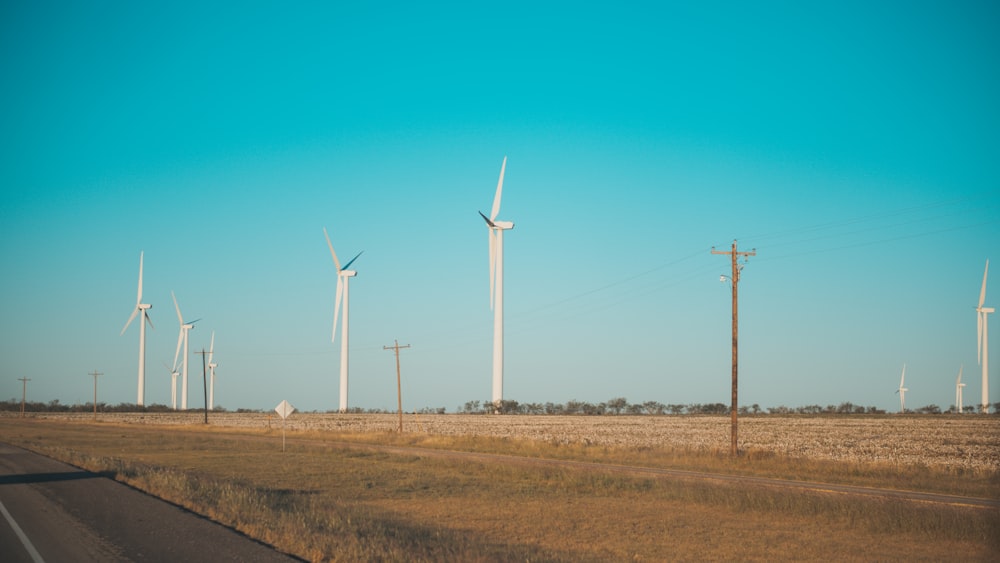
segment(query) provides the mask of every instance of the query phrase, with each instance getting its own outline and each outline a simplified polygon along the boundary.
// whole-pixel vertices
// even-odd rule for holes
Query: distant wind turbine
[[[977,308],[977,355],[982,367],[982,381],[981,412],[984,414],[988,413],[989,404],[988,381],[988,314],[995,312],[995,309],[991,307],[983,307],[985,299],[989,261],[987,258],[979,301]]]
[[[363,251],[359,253],[342,267],[334,250],[327,232],[324,226],[323,231],[337,271],[337,282],[333,328],[331,342],[336,342],[337,324],[341,306],[343,306],[342,335],[340,363],[340,377],[339,412],[346,412],[348,408],[348,361],[349,339],[349,279],[356,276],[357,272],[349,269],[355,260],[360,256]]]
[[[188,381],[189,331],[194,328],[194,323],[198,322],[200,319],[189,322],[184,321],[175,296],[172,290],[171,293],[179,321],[180,329],[177,346],[175,353],[174,364],[176,368],[178,354],[180,353],[182,342],[183,344],[184,354],[182,364],[181,410],[187,410],[188,386]]]
[[[957,411],[959,414],[963,413],[963,388],[967,385],[961,382],[963,367],[964,369],[964,365],[962,365],[958,374],[956,381],[956,401]]]
[[[137,405],[141,406],[144,405],[145,362],[145,325],[148,323],[151,328],[154,327],[147,311],[151,308],[151,304],[142,304],[143,268],[143,251],[140,254],[140,263],[138,283],[138,293],[135,307],[131,315],[122,330],[120,335],[123,335],[134,318],[141,312],[142,316],[140,323],[139,359],[138,372],[138,378]]]
[[[173,368],[167,366],[165,362],[163,362],[163,365],[170,374],[171,376],[171,407],[173,410],[177,410],[177,379],[178,373],[176,367],[176,361]]]
[[[214,398],[215,372],[215,368],[219,365],[213,361],[214,349],[214,330],[212,333],[207,367],[209,371],[210,378],[209,395],[209,410],[214,410],[215,405]]]
[[[501,405],[503,393],[503,231],[514,228],[514,223],[509,221],[500,221],[496,219],[500,209],[502,188],[506,163],[506,155],[503,160],[492,208],[489,217],[479,211],[488,226],[489,240],[490,284],[490,298],[491,308],[494,312],[493,378],[492,383],[492,401],[496,413]]]
[[[903,413],[905,412],[905,393],[909,390],[904,387],[905,373],[906,364],[904,364],[902,371],[901,379],[898,390],[895,392],[900,395],[901,407],[900,412]]]

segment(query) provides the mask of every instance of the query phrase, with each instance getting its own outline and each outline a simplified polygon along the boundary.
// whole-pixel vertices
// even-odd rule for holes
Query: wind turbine
[[[214,330],[212,333],[210,348],[208,356],[208,368],[210,376],[209,399],[209,410],[213,410],[215,405],[214,400],[215,369],[218,364],[213,361],[214,347]]]
[[[964,366],[965,365],[961,365],[959,373],[956,382],[956,399],[957,411],[959,414],[963,414],[963,389],[966,385],[965,383],[961,383],[962,373]]]
[[[339,412],[346,412],[348,408],[348,358],[349,336],[349,279],[356,276],[358,272],[348,269],[363,251],[359,253],[342,267],[334,250],[327,232],[324,226],[323,231],[335,265],[337,269],[337,283],[332,337],[330,342],[336,342],[337,324],[341,306],[343,304],[342,336],[340,362],[340,375]]]
[[[503,160],[492,208],[489,217],[479,211],[488,226],[489,240],[490,284],[490,300],[491,308],[494,312],[494,332],[492,398],[494,413],[498,411],[502,401],[503,393],[503,239],[503,231],[513,229],[514,222],[496,220],[500,208],[502,187],[506,163],[506,155]]]
[[[199,318],[186,324],[183,318],[174,294],[172,290],[171,293],[179,321],[180,327],[177,348],[175,352],[174,365],[176,366],[178,355],[180,352],[182,342],[184,351],[182,366],[181,410],[187,410],[188,386],[188,359],[189,331],[194,328],[194,323],[198,322]]]
[[[900,413],[905,413],[905,392],[909,390],[904,387],[905,374],[905,370],[906,366],[904,364],[902,372],[901,379],[899,387],[896,392],[896,393],[900,395],[901,407]]]
[[[988,314],[995,312],[995,309],[991,307],[983,307],[985,299],[989,261],[987,258],[979,301],[977,308],[977,356],[982,366],[982,388],[981,407],[983,415],[988,413],[989,404],[988,381]]]
[[[176,367],[176,360],[173,368],[172,368],[163,363],[164,367],[170,372],[171,376],[171,407],[173,410],[177,410],[177,379],[178,373]]]
[[[131,315],[122,330],[120,335],[123,335],[134,318],[141,312],[140,329],[139,354],[137,406],[144,406],[145,360],[145,326],[147,322],[152,329],[153,325],[149,317],[148,310],[152,307],[151,304],[142,304],[143,265],[143,253],[141,250],[140,255],[140,263],[138,283],[138,293],[135,307]]]

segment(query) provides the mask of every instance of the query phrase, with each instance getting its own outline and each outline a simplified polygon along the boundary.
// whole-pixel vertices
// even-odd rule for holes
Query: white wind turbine
[[[215,368],[219,365],[213,361],[214,349],[214,330],[212,333],[207,367],[209,371],[210,378],[209,393],[209,410],[213,410],[215,405],[214,400]]]
[[[348,408],[348,360],[349,338],[349,279],[356,276],[358,272],[348,269],[361,254],[360,252],[342,267],[334,250],[327,232],[324,226],[323,231],[335,265],[337,269],[337,283],[332,337],[331,341],[336,342],[337,324],[341,306],[343,304],[342,336],[340,362],[340,377],[339,412],[346,412]]]
[[[171,293],[179,321],[180,327],[177,348],[175,352],[174,365],[176,366],[182,343],[183,343],[184,354],[182,364],[182,369],[181,410],[187,410],[188,386],[188,363],[189,331],[194,328],[194,323],[198,322],[199,319],[186,323],[183,319],[174,293],[171,290]]]
[[[909,390],[904,387],[905,374],[905,370],[906,366],[904,365],[902,371],[901,379],[898,390],[895,392],[900,395],[901,407],[900,412],[903,413],[905,412],[905,393]]]
[[[506,162],[505,156],[502,164],[492,209],[489,217],[480,212],[488,227],[489,239],[490,283],[490,290],[491,308],[494,312],[494,336],[493,359],[492,399],[495,412],[499,409],[503,395],[503,235],[503,231],[513,229],[514,222],[496,220],[500,208],[502,188]]]
[[[982,366],[982,388],[981,407],[983,415],[988,412],[989,404],[988,381],[988,314],[995,312],[995,309],[991,307],[983,307],[985,299],[989,261],[987,258],[979,301],[977,308],[977,356]]]
[[[143,266],[143,251],[140,254],[140,263],[138,283],[138,293],[135,307],[131,315],[122,330],[120,335],[123,335],[134,318],[141,312],[140,329],[139,355],[137,405],[144,406],[145,360],[145,326],[147,322],[152,329],[153,326],[147,310],[151,309],[151,304],[142,304]]]
[[[964,365],[962,365],[959,372],[958,376],[956,380],[956,401],[957,411],[959,414],[963,413],[963,388],[967,385],[961,382],[963,367],[964,369]]]
[[[173,368],[172,368],[163,363],[164,367],[170,372],[171,376],[171,407],[173,410],[177,410],[177,379],[178,373],[176,367],[176,360]]]

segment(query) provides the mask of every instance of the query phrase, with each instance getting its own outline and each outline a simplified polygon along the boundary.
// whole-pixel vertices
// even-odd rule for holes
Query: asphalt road
[[[0,559],[6,563],[33,562],[191,561],[288,562],[299,560],[276,551],[239,533],[179,507],[155,498],[99,474],[91,473],[25,450],[0,443]]]

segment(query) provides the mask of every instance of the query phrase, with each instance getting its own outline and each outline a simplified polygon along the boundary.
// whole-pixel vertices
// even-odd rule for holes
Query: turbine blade
[[[180,309],[173,291],[171,291],[171,295],[174,303],[175,304],[175,308],[180,325],[184,325],[183,317],[182,317]]]
[[[956,381],[956,385],[958,385],[961,383],[962,371],[964,367],[964,364],[960,366],[960,370]]]
[[[984,274],[978,307],[982,308],[985,298],[987,279],[989,261],[987,258]]]
[[[138,283],[138,289],[137,300],[136,305],[138,306],[141,302],[142,297],[143,275],[143,253],[141,250],[140,257],[140,265]]]
[[[328,244],[334,262],[338,272],[342,270],[340,263],[334,250],[331,242],[325,227],[323,229],[324,235]]]
[[[124,335],[125,332],[130,324],[134,319],[139,311],[138,307],[133,310],[133,311],[121,332],[120,335]]]
[[[208,363],[211,365],[214,352],[214,331],[212,331],[210,344],[210,348],[208,356]]]
[[[495,220],[500,208],[501,196],[502,188],[507,157],[505,155],[502,165],[492,208],[490,218],[491,222]]]
[[[144,311],[144,316],[145,320],[150,327],[151,328],[155,330],[155,328],[148,313]]]
[[[900,388],[902,388],[904,384],[905,378],[905,373],[906,365],[904,364],[902,371],[900,386]]]
[[[364,251],[361,251],[353,258],[344,265],[343,269],[349,269],[349,268],[353,263],[363,252]]]
[[[338,275],[338,281],[336,290],[335,307],[335,313],[333,323],[333,329],[331,342],[335,342],[339,313],[343,292],[343,278]]]
[[[490,228],[495,228],[495,224],[485,215],[480,211],[481,212],[478,212],[480,215],[485,221]]]
[[[179,331],[179,335],[173,363],[174,371],[176,371],[177,363],[178,358],[181,347],[183,340],[184,332],[183,328]]]

